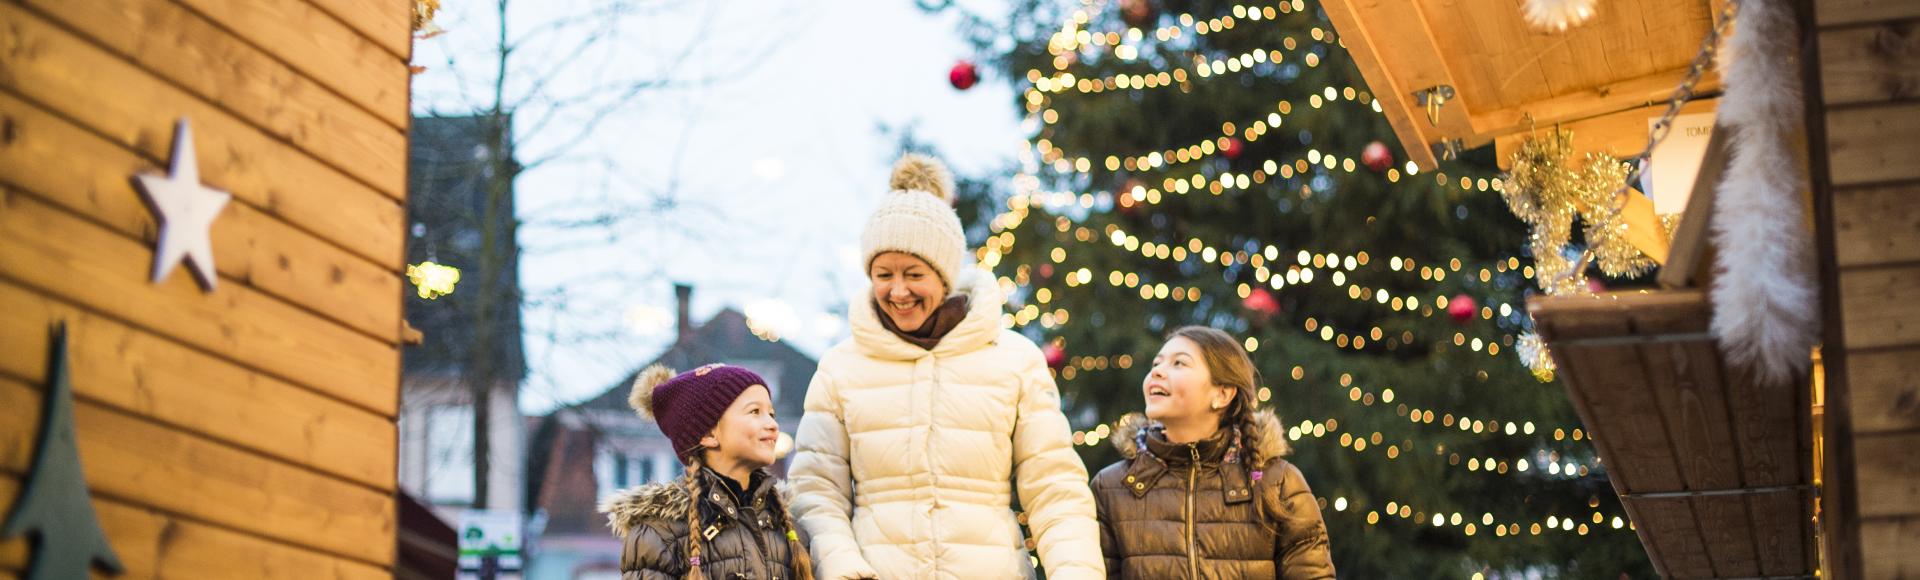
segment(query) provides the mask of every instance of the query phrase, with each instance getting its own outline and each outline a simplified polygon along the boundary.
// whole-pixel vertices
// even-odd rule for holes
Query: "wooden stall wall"
[[[1810,130],[1824,278],[1829,306],[1825,323],[1829,376],[1827,489],[1824,522],[1830,578],[1920,578],[1920,491],[1920,369],[1920,2],[1905,0],[1810,0],[1813,38],[1808,70],[1817,82],[1810,89]]]
[[[31,464],[46,384],[50,328],[66,323],[79,451],[98,517],[129,577],[254,578],[391,578],[395,555],[395,420],[398,397],[411,2],[390,0],[0,0],[0,513],[14,505]],[[234,196],[210,229],[219,285],[205,293],[183,266],[159,284],[149,281],[158,226],[129,177],[167,171],[177,121],[191,124],[202,182]],[[0,541],[0,578],[22,575],[30,555],[26,541]]]

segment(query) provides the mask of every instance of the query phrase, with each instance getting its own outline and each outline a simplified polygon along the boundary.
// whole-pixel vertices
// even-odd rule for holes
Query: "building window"
[[[628,458],[623,455],[615,455],[613,467],[614,483],[614,487],[623,489],[631,485],[633,480],[629,466]]]
[[[641,456],[634,459],[633,479],[637,482],[644,482],[651,483],[654,481],[653,476],[653,462],[651,457]]]
[[[425,424],[427,453],[428,457],[425,490],[426,498],[429,502],[443,504],[470,504],[474,501],[473,410],[470,406],[445,405],[431,407],[426,411]]]

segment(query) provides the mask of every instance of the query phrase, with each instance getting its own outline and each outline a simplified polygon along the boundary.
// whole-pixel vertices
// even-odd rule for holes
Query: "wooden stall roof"
[[[1630,156],[1645,145],[1645,117],[1657,116],[1686,71],[1726,0],[1612,0],[1602,3],[1592,20],[1563,32],[1538,31],[1523,20],[1519,3],[1451,0],[1322,0],[1329,16],[1411,159],[1423,169],[1432,169],[1437,162],[1436,145],[1471,149],[1538,127],[1572,123],[1644,108],[1644,113],[1620,121],[1640,128],[1588,147]],[[1447,86],[1452,92],[1431,121],[1423,92]],[[1709,71],[1695,92],[1717,92],[1720,83]]]
[[[1811,575],[1817,565],[1812,528],[1810,392],[1806,384],[1763,386],[1724,362],[1709,332],[1711,310],[1705,290],[1674,290],[1530,299],[1529,307],[1539,333],[1548,341],[1572,400],[1607,467],[1609,478],[1634,522],[1642,542],[1662,576],[1672,578],[1799,577]]]

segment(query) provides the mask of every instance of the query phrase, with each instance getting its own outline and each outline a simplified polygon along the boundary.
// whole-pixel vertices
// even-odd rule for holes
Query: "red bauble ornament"
[[[1056,343],[1049,343],[1041,349],[1049,367],[1057,369],[1065,366],[1068,361],[1066,353],[1063,347]]]
[[[976,66],[969,61],[961,60],[952,67],[949,76],[950,82],[955,89],[966,90],[978,83],[979,76]]]
[[[1152,0],[1121,0],[1120,5],[1120,16],[1127,25],[1134,28],[1146,28],[1156,23],[1159,17],[1159,12]]]
[[[1239,138],[1227,137],[1221,148],[1221,152],[1227,159],[1232,160],[1239,158],[1244,148],[1244,144]]]
[[[1590,277],[1586,279],[1586,286],[1589,292],[1597,294],[1606,292],[1607,288],[1603,282],[1596,278]]]
[[[1279,312],[1280,306],[1271,292],[1264,288],[1254,288],[1243,301],[1243,307],[1251,311],[1264,315],[1272,315]]]
[[[1472,297],[1465,294],[1458,294],[1450,299],[1447,308],[1449,314],[1456,322],[1463,323],[1470,321],[1477,314],[1478,306]]]
[[[1361,160],[1367,167],[1376,172],[1383,172],[1393,167],[1394,161],[1391,151],[1387,146],[1377,140],[1368,144],[1363,150]]]

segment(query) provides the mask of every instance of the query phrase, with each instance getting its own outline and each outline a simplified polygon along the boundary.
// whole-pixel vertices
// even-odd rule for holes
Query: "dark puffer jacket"
[[[784,502],[774,477],[763,472],[757,473],[744,497],[737,499],[712,470],[700,470],[705,494],[697,503],[703,536],[700,568],[710,580],[754,579],[759,580],[784,580],[793,578],[784,512]],[[600,511],[608,515],[610,527],[624,539],[621,567],[623,580],[660,580],[681,578],[689,571],[687,511],[694,505],[682,480],[641,486],[618,492],[600,505]]]
[[[1092,484],[1098,505],[1106,567],[1110,578],[1139,579],[1197,578],[1216,579],[1284,578],[1288,580],[1334,578],[1326,531],[1318,505],[1299,469],[1280,457],[1288,452],[1284,431],[1271,413],[1261,412],[1256,422],[1260,429],[1256,447],[1228,428],[1195,445],[1169,443],[1160,428],[1136,413],[1121,419],[1111,439],[1126,459],[1099,471]]]

